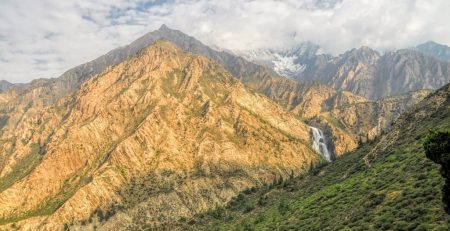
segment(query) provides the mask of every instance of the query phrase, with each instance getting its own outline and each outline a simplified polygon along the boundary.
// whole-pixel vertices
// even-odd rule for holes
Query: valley
[[[338,56],[319,54],[320,48],[310,42],[288,50],[226,51],[210,47],[182,32],[163,25],[158,29],[148,33],[126,46],[117,48],[98,58],[68,70],[56,79],[37,79],[25,84],[0,83],[0,230],[290,230],[448,230],[449,219],[442,208],[440,189],[443,184],[436,165],[426,158],[422,147],[423,139],[430,129],[450,130],[450,65],[444,53],[434,51],[446,48],[434,44],[380,54],[367,46],[350,50]]]
[[[237,229],[258,230],[289,229],[315,230],[449,230],[449,217],[443,210],[440,190],[443,185],[443,181],[435,164],[424,157],[423,141],[429,129],[450,130],[450,85],[446,85],[399,118],[392,130],[373,141],[331,163],[319,166],[310,170],[309,174],[291,179],[286,179],[261,188],[245,190],[226,205],[196,216],[188,224],[179,222],[178,226],[185,230],[230,230]]]

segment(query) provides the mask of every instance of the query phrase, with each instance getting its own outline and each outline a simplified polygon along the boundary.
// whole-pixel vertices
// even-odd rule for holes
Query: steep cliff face
[[[189,216],[218,204],[223,204],[243,189],[274,180],[278,177],[298,174],[308,169],[309,165],[320,160],[320,156],[309,147],[309,127],[290,113],[265,97],[248,90],[221,66],[202,56],[184,53],[168,42],[159,41],[131,58],[106,70],[83,84],[70,101],[61,100],[55,106],[30,108],[23,119],[16,123],[25,130],[33,130],[23,148],[31,149],[26,158],[37,150],[39,157],[27,175],[13,179],[11,184],[3,187],[0,192],[0,215],[2,224],[18,221],[14,226],[51,230],[68,226],[76,226],[93,229],[94,223],[107,229],[130,226],[138,221],[145,221],[145,225],[158,224]],[[31,111],[44,114],[44,121],[35,121]],[[13,122],[8,121],[6,133],[13,137]],[[3,171],[7,172],[11,157],[6,159]],[[45,127],[46,123],[60,125]],[[83,226],[91,218],[90,226]],[[35,140],[38,145],[27,145]],[[103,214],[108,214],[108,219],[103,218]],[[43,142],[40,137],[48,137]]]
[[[374,83],[374,91],[371,97],[378,98],[384,95],[393,95],[413,90],[424,89],[437,89],[450,82],[450,63],[448,62],[438,60],[432,57],[413,50],[401,50],[385,54],[378,62],[377,74]]]
[[[339,156],[356,148],[360,142],[365,142],[373,139],[381,133],[390,129],[391,124],[406,110],[426,97],[432,91],[428,90],[423,90],[415,91],[400,95],[388,97],[373,101],[346,91],[338,91],[325,85],[316,83],[310,84],[295,84],[291,85],[275,84],[270,85],[266,88],[271,90],[265,93],[271,96],[278,102],[286,107],[292,112],[309,121],[312,126],[316,126],[327,131],[326,136],[332,140],[332,149],[335,155]]]
[[[11,90],[0,94],[0,191],[4,190],[27,175],[40,161],[47,144],[50,140],[53,133],[61,124],[70,104],[70,100],[62,100],[50,106],[43,106],[45,99],[41,98],[43,93],[42,88],[36,88],[28,94],[22,95],[15,90]]]
[[[349,92],[339,92],[328,86],[321,84],[314,83],[306,84],[299,84],[287,79],[272,79],[272,81],[267,81],[264,86],[261,86],[260,90],[280,104],[284,106],[289,110],[307,121],[310,125],[326,130],[326,136],[330,142],[329,146],[334,155],[339,156],[347,152],[355,149],[358,145],[357,135],[348,130],[344,127],[335,122],[336,119],[329,115],[329,111],[337,105],[344,105],[364,101],[368,101],[364,98],[353,94]],[[334,101],[334,106],[329,103],[333,103],[333,99],[339,99]]]

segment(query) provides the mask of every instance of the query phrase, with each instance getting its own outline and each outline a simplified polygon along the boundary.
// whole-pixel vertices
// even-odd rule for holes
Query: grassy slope
[[[371,160],[370,167],[367,167],[362,158],[371,150],[377,141],[366,145],[354,152],[346,155],[331,164],[314,169],[307,176],[288,180],[274,185],[252,190],[248,190],[240,195],[225,208],[219,208],[197,216],[191,220],[181,220],[176,226],[191,230],[330,230],[450,230],[450,217],[444,213],[441,201],[441,189],[443,181],[438,172],[438,166],[426,159],[422,146],[422,139],[431,127],[446,130],[450,129],[450,100],[447,95],[446,106],[434,112],[422,121],[413,121],[402,136],[389,148],[382,153],[377,153]]]

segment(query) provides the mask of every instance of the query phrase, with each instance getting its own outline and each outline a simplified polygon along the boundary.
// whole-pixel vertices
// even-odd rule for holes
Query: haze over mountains
[[[450,47],[431,41],[418,45],[415,49],[419,51],[439,59],[446,61],[450,61]]]
[[[432,42],[428,42],[411,49],[404,49],[382,54],[368,47],[355,48],[336,57],[328,54],[318,54],[320,49],[317,45],[310,43],[301,44],[289,50],[275,51],[271,50],[247,51],[236,52],[247,59],[264,65],[272,69],[281,75],[286,76],[301,82],[317,81],[337,89],[346,90],[371,99],[379,99],[383,97],[396,95],[419,89],[436,89],[449,81],[449,47]]]
[[[0,80],[0,92],[10,89],[13,85],[13,84],[5,80]]]
[[[0,82],[0,203],[0,228],[42,230],[66,229],[95,230],[158,228],[175,225],[195,215],[225,205],[244,190],[303,175],[323,163],[336,160],[338,167],[341,158],[363,146],[380,155],[397,140],[402,127],[413,127],[407,116],[414,116],[415,123],[427,119],[417,111],[427,111],[423,105],[437,103],[428,113],[439,111],[437,118],[447,118],[446,87],[437,93],[432,92],[450,82],[450,63],[444,60],[446,47],[433,44],[381,54],[367,47],[353,49],[337,57],[320,53],[319,47],[310,42],[285,51],[248,51],[241,57],[232,53],[211,48],[190,36],[162,25],[158,30],[146,34],[129,45],[115,49],[97,59],[70,69],[58,78],[33,80],[30,84],[16,85]],[[380,142],[372,148],[363,143]],[[424,133],[413,126],[414,135]]]

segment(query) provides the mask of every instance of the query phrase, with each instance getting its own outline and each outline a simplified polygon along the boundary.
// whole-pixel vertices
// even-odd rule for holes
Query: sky
[[[444,44],[450,44],[450,1],[446,0],[265,0],[139,0],[135,1],[125,0],[0,0],[0,79],[18,83],[31,81],[32,79],[57,77],[70,68],[91,60],[117,47],[126,45],[146,33],[157,29],[163,24],[191,35],[207,44],[231,50],[264,49],[282,49],[307,41],[319,44],[324,52],[336,55],[354,47],[368,46],[383,52],[413,46],[431,40]]]

